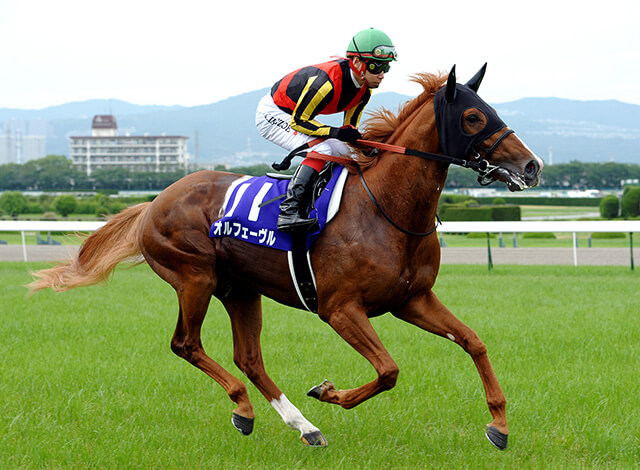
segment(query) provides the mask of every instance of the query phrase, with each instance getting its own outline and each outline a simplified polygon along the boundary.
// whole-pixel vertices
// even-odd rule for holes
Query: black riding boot
[[[277,226],[278,230],[285,232],[304,231],[310,231],[317,225],[317,218],[308,218],[309,206],[311,202],[314,182],[319,173],[314,169],[306,165],[300,165],[294,175],[288,186],[286,197],[280,205],[280,214],[278,218]]]

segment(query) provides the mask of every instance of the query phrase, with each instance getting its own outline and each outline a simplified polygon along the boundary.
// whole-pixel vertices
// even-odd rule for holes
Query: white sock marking
[[[320,430],[309,422],[301,413],[287,398],[283,393],[279,399],[275,399],[270,402],[271,404],[280,415],[286,424],[293,429],[300,430],[301,435]]]

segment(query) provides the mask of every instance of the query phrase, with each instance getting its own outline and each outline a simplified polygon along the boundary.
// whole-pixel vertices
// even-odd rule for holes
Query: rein
[[[397,229],[402,232],[409,235],[418,236],[427,236],[435,232],[440,221],[438,220],[432,229],[426,232],[415,232],[405,229],[399,225],[389,217],[379,204],[371,191],[365,181],[360,167],[358,164],[357,169],[358,173],[363,186],[367,194],[375,206],[384,217],[389,222]]]
[[[358,139],[356,143],[369,147],[404,155],[416,156],[420,158],[439,161],[471,169],[481,174],[485,173],[491,166],[486,159],[467,160],[449,156],[416,150],[400,146],[373,141]],[[272,166],[276,171],[281,171],[289,168],[292,160],[295,156],[304,156],[304,151],[322,142],[325,138],[319,138],[308,142],[298,147],[292,151],[285,157],[281,163],[273,163]],[[308,157],[315,158],[338,163],[349,166],[356,164],[353,159],[342,157],[327,155],[312,151],[305,154]],[[514,132],[510,130],[497,141],[486,153],[490,156],[498,145],[507,135]]]
[[[479,174],[478,179],[479,183],[484,186],[494,181],[490,175],[500,167],[489,164],[489,159],[501,142],[514,131],[509,129],[487,150],[481,148],[485,155],[484,159],[474,148],[474,156],[472,160],[467,160],[449,156],[416,150],[400,146],[373,141],[358,139],[356,143],[380,150],[384,150],[403,155],[408,155],[430,160],[438,161],[474,170]],[[428,236],[436,231],[439,219],[431,230],[424,232],[414,232],[403,228],[390,218],[379,204],[366,183],[361,169],[357,162],[350,158],[323,154],[314,151],[306,152],[304,151],[322,142],[325,138],[317,138],[302,145],[292,151],[279,163],[273,163],[272,167],[278,172],[289,168],[293,158],[297,156],[304,156],[337,163],[347,166],[356,167],[360,180],[367,194],[375,206],[385,218],[389,222],[398,230],[408,235],[417,236]]]

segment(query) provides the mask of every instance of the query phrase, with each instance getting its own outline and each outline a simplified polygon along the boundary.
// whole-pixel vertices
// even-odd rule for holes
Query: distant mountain
[[[30,120],[42,119],[45,120],[56,120],[86,118],[91,118],[97,114],[113,114],[117,116],[136,114],[145,114],[151,112],[181,109],[185,108],[181,106],[139,105],[115,99],[98,99],[79,102],[73,102],[41,109],[29,110],[4,108],[0,108],[0,121],[5,121],[13,119]]]
[[[564,163],[574,160],[586,162],[604,162],[612,159],[618,162],[640,163],[640,106],[612,100],[600,101],[580,101],[555,98],[527,98],[511,102],[493,105],[508,125],[516,131],[529,147],[546,161],[552,153],[554,163]]]
[[[21,120],[27,121],[46,120],[48,124],[46,149],[48,154],[68,154],[69,137],[73,135],[90,135],[91,120],[94,114],[114,114],[117,120],[120,134],[175,134],[189,137],[189,152],[195,157],[196,131],[200,162],[226,163],[236,166],[272,161],[283,156],[285,151],[261,138],[255,129],[254,118],[256,104],[269,89],[262,89],[239,95],[211,104],[193,107],[175,106],[143,106],[116,100],[95,100],[71,103],[37,110],[0,109],[0,121]],[[614,101],[580,101],[555,98],[526,98],[520,100],[493,105],[506,122],[526,142],[528,146],[547,162],[552,154],[553,163],[564,163],[574,160],[586,162],[605,162],[612,158],[617,162],[640,163],[640,106]],[[367,109],[372,110],[381,106],[393,111],[412,97],[390,92],[375,93]],[[340,120],[338,116],[320,118],[329,124],[338,125]]]

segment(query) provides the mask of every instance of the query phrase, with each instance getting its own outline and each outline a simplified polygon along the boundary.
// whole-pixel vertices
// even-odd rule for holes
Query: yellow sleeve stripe
[[[309,91],[317,76],[314,76],[309,78],[305,87],[299,98],[292,115],[291,125],[293,129],[306,134],[310,135],[327,136],[332,128],[310,118],[314,115],[316,109],[333,89],[331,82],[327,81],[311,96]],[[304,109],[298,109],[303,105]]]
[[[355,122],[353,122],[354,114],[357,110],[357,106],[354,106],[354,107],[346,111],[345,110],[344,121],[344,125],[352,124],[356,127],[358,127],[359,122],[361,114],[358,114],[356,117]]]

